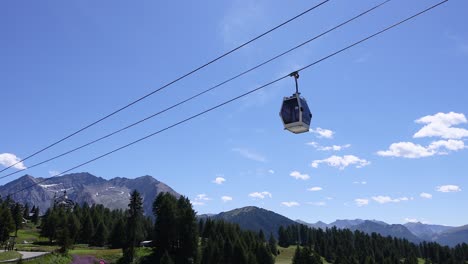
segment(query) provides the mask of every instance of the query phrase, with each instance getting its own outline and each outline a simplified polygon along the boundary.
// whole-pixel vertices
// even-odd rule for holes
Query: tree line
[[[36,224],[39,222],[39,214],[40,212],[38,207],[34,206],[30,209],[28,204],[23,205],[14,201],[8,196],[4,201],[0,195],[0,244],[4,245],[3,244],[9,239],[12,232],[15,232],[15,236],[17,236],[17,231],[22,228],[25,221],[30,221]]]
[[[133,249],[141,240],[151,240],[153,235],[153,220],[149,217],[144,217],[141,204],[142,200],[138,191],[131,192],[129,207],[127,210],[117,209],[111,210],[100,204],[96,204],[90,205],[86,202],[82,205],[75,204],[72,208],[67,208],[59,205],[55,205],[48,209],[42,217],[40,228],[40,235],[49,239],[50,243],[58,243],[64,252],[76,243],[102,247],[107,246],[111,248],[122,248],[126,250],[131,248],[132,252],[126,251],[126,256],[133,257]],[[135,213],[135,209],[140,211]]]
[[[182,196],[178,199],[167,193],[162,193],[156,198],[153,204],[153,212],[155,217],[154,234],[154,254],[141,263],[155,263],[166,264],[170,263],[185,264],[197,263],[206,264],[216,263],[235,264],[241,263],[256,264],[274,264],[274,256],[277,252],[276,245],[276,241],[271,233],[269,242],[266,241],[263,232],[257,233],[250,231],[241,230],[239,226],[219,220],[215,220],[207,219],[198,221],[189,199]]]
[[[132,263],[135,258],[135,249],[142,240],[152,240],[153,255],[139,259],[139,263],[182,264],[238,263],[259,264],[274,264],[274,257],[277,253],[276,241],[271,233],[268,242],[262,232],[242,231],[238,225],[209,219],[198,221],[189,199],[183,196],[177,198],[168,193],[160,193],[153,202],[153,218],[143,215],[142,199],[138,191],[132,191],[127,210],[111,210],[100,205],[76,205],[72,208],[65,208],[61,206],[53,206],[46,211],[40,224],[41,236],[48,238],[51,243],[58,243],[64,252],[76,243],[88,244],[92,246],[107,246],[111,248],[122,248],[123,252],[121,263]]]
[[[375,263],[394,264],[392,263],[418,264],[418,258],[424,259],[425,263],[458,264],[465,264],[468,259],[468,245],[464,243],[452,248],[433,242],[423,242],[418,245],[410,242],[405,239],[386,237],[380,235],[376,233],[369,234],[356,230],[354,232],[348,229],[327,228],[326,230],[320,229],[310,228],[304,225],[294,225],[286,227],[280,227],[278,233],[278,244],[282,247],[287,247],[293,245],[301,245],[296,248],[293,264],[323,263],[317,260],[316,255],[322,256],[329,262],[336,264],[370,264]]]

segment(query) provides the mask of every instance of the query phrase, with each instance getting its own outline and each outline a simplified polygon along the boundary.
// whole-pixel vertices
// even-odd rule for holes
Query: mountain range
[[[3,197],[16,192],[25,188],[25,190],[11,196],[12,199],[23,204],[27,203],[31,205],[38,206],[43,214],[51,205],[55,195],[60,196],[66,191],[68,198],[79,204],[86,202],[89,204],[102,204],[106,207],[112,209],[124,209],[128,208],[129,198],[131,192],[136,189],[142,196],[145,215],[152,216],[152,204],[156,196],[161,192],[168,192],[179,198],[180,195],[171,188],[165,184],[148,175],[133,179],[121,178],[119,177],[108,180],[93,175],[88,172],[68,174],[64,176],[49,178],[46,182],[44,178],[36,178],[30,175],[23,176],[0,187],[0,195]]]
[[[143,207],[146,215],[152,216],[152,204],[156,196],[162,192],[168,192],[179,198],[180,194],[167,185],[148,175],[132,179],[118,177],[108,180],[85,172],[69,174],[44,180],[46,178],[36,178],[30,175],[23,176],[0,187],[0,196],[5,197],[22,189],[26,189],[11,196],[16,202],[39,206],[42,212],[51,206],[55,195],[62,195],[65,190],[69,198],[75,202],[81,204],[85,202],[89,204],[102,204],[109,209],[124,209],[128,207],[130,192],[135,189],[140,192],[143,199]],[[271,233],[277,235],[278,227],[291,225],[299,223],[314,228],[329,228],[334,227],[342,229],[358,230],[368,233],[376,232],[382,235],[403,238],[416,243],[423,241],[434,241],[443,245],[454,246],[459,243],[468,243],[468,225],[457,227],[419,223],[391,224],[376,220],[350,219],[337,220],[329,224],[320,221],[316,223],[309,223],[299,220],[295,221],[274,212],[253,206],[248,206],[217,214],[199,215],[199,218],[221,219],[225,221],[239,224],[240,228],[256,231],[262,230],[267,237]]]
[[[286,226],[299,223],[314,228],[319,228],[323,229],[335,227],[341,229],[349,229],[353,231],[358,230],[370,234],[375,232],[385,236],[389,236],[403,238],[415,243],[419,243],[423,241],[432,241],[443,245],[454,246],[460,243],[468,243],[468,225],[456,227],[418,223],[394,224],[389,224],[382,221],[357,219],[351,220],[347,219],[337,220],[329,224],[320,221],[312,224],[299,220],[294,221],[286,217],[265,209],[252,206],[248,206],[217,214],[205,215],[201,215],[200,218],[204,218],[209,217],[213,219],[222,219],[226,221],[239,224],[241,228],[259,232],[260,228],[267,235],[271,232],[276,235],[277,230],[281,226]]]

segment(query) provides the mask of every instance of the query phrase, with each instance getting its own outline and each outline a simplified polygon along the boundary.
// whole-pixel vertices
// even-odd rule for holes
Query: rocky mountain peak
[[[168,192],[179,198],[180,195],[167,185],[157,180],[151,176],[147,175],[133,179],[121,178],[116,178],[108,180],[86,172],[68,174],[63,176],[48,178],[46,181],[39,183],[44,178],[36,178],[30,175],[26,175],[8,183],[0,187],[0,195],[5,196],[27,187],[33,186],[20,193],[17,194],[12,197],[15,201],[22,203],[39,206],[42,212],[49,208],[55,194],[66,190],[70,199],[77,203],[81,204],[85,202],[89,204],[101,204],[111,209],[126,209],[128,205],[130,193],[135,189],[140,192],[143,199],[143,207],[146,215],[152,215],[152,204],[156,196],[161,192]]]

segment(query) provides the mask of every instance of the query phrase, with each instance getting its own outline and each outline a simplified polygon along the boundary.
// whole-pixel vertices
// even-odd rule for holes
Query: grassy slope
[[[102,259],[106,261],[106,263],[115,263],[118,259],[122,257],[122,250],[120,249],[115,249],[93,248],[76,248],[69,251],[70,256],[71,255],[78,255],[93,256],[97,259]]]
[[[0,261],[16,259],[22,257],[20,256],[22,255],[15,251],[9,251],[5,252],[1,252],[0,255]]]
[[[72,259],[73,258],[69,255],[53,254],[49,254],[29,261],[24,261],[25,263],[30,264],[42,264],[46,263],[63,264],[67,264],[71,263]]]
[[[275,264],[291,264],[296,248],[296,246],[291,246],[287,248],[279,247],[277,248],[280,250],[280,254],[276,257],[275,262]],[[323,263],[325,264],[329,264],[326,260],[322,258]]]

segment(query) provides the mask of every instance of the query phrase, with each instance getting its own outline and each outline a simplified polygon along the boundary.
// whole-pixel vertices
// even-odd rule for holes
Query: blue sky
[[[350,218],[378,219],[392,223],[419,221],[438,224],[459,225],[468,224],[468,211],[463,210],[468,200],[468,153],[466,144],[468,137],[468,34],[466,30],[468,2],[450,1],[444,5],[414,20],[300,73],[300,90],[307,99],[313,113],[312,132],[296,135],[284,131],[278,114],[282,98],[294,92],[294,80],[287,79],[217,110],[80,169],[105,178],[152,175],[190,198],[199,213],[214,213],[253,204],[287,216],[311,222]],[[123,1],[47,1],[35,2],[10,1],[0,3],[0,89],[2,116],[0,135],[0,168],[28,155],[151,91],[293,16],[318,2],[250,1],[169,2],[145,1],[130,4]],[[211,93],[111,138],[68,156],[1,180],[2,185],[26,173],[39,177],[47,177],[153,132],[297,69],[437,2],[394,0],[374,12],[298,50]],[[21,169],[80,145],[158,111],[245,70],[379,3],[375,1],[332,1],[318,9],[98,125],[17,166]]]

